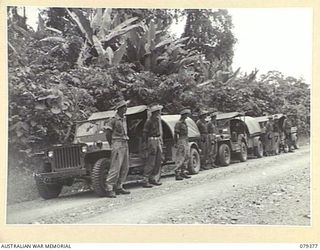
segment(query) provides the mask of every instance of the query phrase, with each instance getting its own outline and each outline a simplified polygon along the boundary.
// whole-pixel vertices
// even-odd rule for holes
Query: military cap
[[[187,114],[191,114],[191,110],[189,109],[183,109],[182,111],[181,109],[180,115]]]
[[[274,116],[270,115],[269,114],[268,119],[273,119],[273,117]]]
[[[150,109],[151,112],[153,113],[153,112],[162,110],[163,106],[161,105],[153,105]]]
[[[128,106],[127,105],[128,102],[124,100],[119,101],[116,105],[115,108],[116,109],[118,109],[124,106]]]
[[[278,115],[274,115],[274,117],[272,118],[277,119],[278,117]]]

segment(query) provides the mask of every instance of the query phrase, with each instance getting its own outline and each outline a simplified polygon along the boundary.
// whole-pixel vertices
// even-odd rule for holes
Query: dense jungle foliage
[[[16,7],[8,7],[8,68],[9,90],[9,154],[22,163],[26,163],[32,153],[53,143],[63,143],[72,141],[75,122],[87,118],[92,112],[111,109],[117,99],[124,98],[130,101],[130,105],[152,104],[157,102],[164,105],[164,112],[171,114],[177,113],[182,107],[189,106],[195,113],[201,108],[224,112],[241,111],[253,116],[277,113],[293,114],[300,133],[308,135],[310,128],[310,86],[301,79],[285,76],[281,72],[271,71],[257,78],[258,69],[250,73],[241,73],[239,69],[231,70],[233,51],[236,40],[232,32],[232,19],[226,10],[169,10],[147,9],[94,9],[48,8],[39,13],[38,29],[35,31],[26,25],[26,17],[19,15]],[[187,18],[185,29],[180,38],[169,32],[171,24],[178,21],[181,17]]]

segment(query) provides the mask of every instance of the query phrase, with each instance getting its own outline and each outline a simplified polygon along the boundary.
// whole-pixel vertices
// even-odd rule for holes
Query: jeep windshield
[[[82,123],[77,126],[76,133],[76,137],[80,137],[94,135],[98,133],[100,128],[100,125],[101,121],[88,121],[83,123]]]

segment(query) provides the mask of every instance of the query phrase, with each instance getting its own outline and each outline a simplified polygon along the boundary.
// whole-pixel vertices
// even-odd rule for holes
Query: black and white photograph
[[[6,203],[6,225],[40,224],[61,225],[152,225],[287,226],[311,227],[313,222],[311,191],[310,139],[311,115],[313,16],[312,8],[136,8],[100,8],[33,6],[6,6],[8,97]]]

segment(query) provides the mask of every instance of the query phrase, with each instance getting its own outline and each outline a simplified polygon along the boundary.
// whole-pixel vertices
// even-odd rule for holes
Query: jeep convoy
[[[77,123],[75,138],[73,143],[69,145],[54,145],[47,149],[42,154],[44,160],[44,164],[35,175],[36,184],[41,197],[45,199],[55,198],[59,195],[64,185],[72,185],[75,179],[80,179],[90,183],[97,196],[104,196],[105,192],[105,181],[110,164],[111,148],[106,139],[106,135],[103,129],[105,123],[115,114],[114,110],[94,113],[87,120]],[[142,142],[142,130],[148,116],[148,107],[143,105],[134,107],[128,108],[126,115],[129,140],[129,175],[141,175],[145,161]],[[161,120],[163,131],[163,167],[173,169],[175,162],[175,151],[173,138],[174,134],[174,125],[179,119],[179,115],[163,115]],[[200,134],[195,123],[192,119],[188,118],[186,121],[188,125],[191,158],[188,169],[190,173],[195,174],[200,171],[200,151],[198,145]]]
[[[39,154],[43,157],[43,164],[35,174],[35,180],[40,196],[45,199],[49,199],[58,197],[64,185],[71,186],[75,180],[80,180],[89,183],[98,196],[105,196],[105,181],[110,166],[111,148],[106,139],[106,135],[104,127],[108,120],[114,116],[115,111],[105,111],[94,113],[86,120],[77,122],[75,136],[73,143],[64,145],[52,145]],[[246,161],[249,154],[259,158],[263,156],[264,141],[263,140],[263,119],[256,119],[237,112],[217,114],[218,133],[217,138],[218,148],[217,163],[224,166],[229,165],[232,159],[242,161]],[[130,176],[141,176],[145,162],[142,135],[143,126],[148,117],[148,107],[142,104],[141,106],[129,107],[126,114],[127,120],[127,127],[129,139],[128,143],[129,147],[129,174],[126,182],[131,182]],[[178,115],[162,115],[161,120],[163,144],[163,172],[167,173],[174,170],[175,166],[174,127],[180,116]],[[200,133],[195,122],[189,118],[187,120],[190,151],[191,158],[189,162],[188,170],[190,174],[197,174],[200,170],[200,157],[201,151],[199,147]],[[139,181],[139,178],[135,178],[134,181]]]

